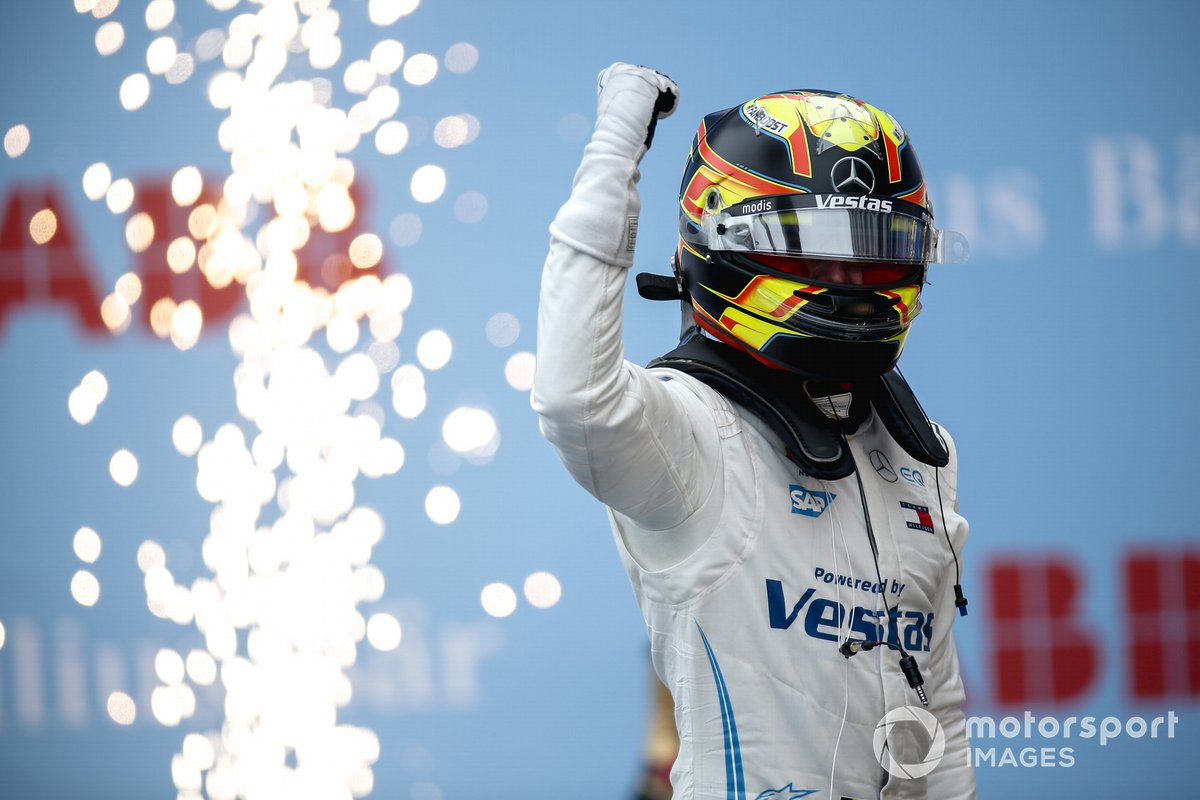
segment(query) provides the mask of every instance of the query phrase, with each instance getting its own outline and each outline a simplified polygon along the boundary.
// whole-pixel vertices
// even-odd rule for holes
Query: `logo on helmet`
[[[755,213],[770,212],[773,208],[773,201],[766,199],[760,199],[742,205],[739,210],[739,214],[743,215]]]
[[[889,213],[894,209],[892,201],[875,197],[853,196],[848,197],[839,195],[825,196],[818,195],[813,197],[817,208],[852,208]]]
[[[863,160],[853,156],[847,156],[836,162],[831,171],[831,179],[834,190],[839,192],[870,193],[875,188],[875,175],[870,166]]]

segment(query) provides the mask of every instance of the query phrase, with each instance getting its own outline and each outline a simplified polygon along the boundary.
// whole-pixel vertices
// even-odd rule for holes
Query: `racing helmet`
[[[966,260],[967,246],[961,235],[936,229],[922,169],[905,131],[889,113],[848,95],[818,90],[790,90],[761,96],[704,117],[693,142],[680,189],[680,234],[674,267],[685,299],[690,299],[695,322],[708,334],[772,366],[816,378],[852,381],[882,375],[896,365],[911,323],[918,314],[928,262]]]

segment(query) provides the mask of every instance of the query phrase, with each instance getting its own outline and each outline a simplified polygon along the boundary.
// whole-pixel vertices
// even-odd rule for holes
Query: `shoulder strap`
[[[787,456],[807,474],[825,480],[835,480],[853,474],[854,464],[843,437],[828,418],[809,400],[801,377],[762,365],[746,353],[696,336],[686,341],[673,351],[650,362],[649,367],[669,367],[693,376],[732,400],[746,407],[779,434],[783,440]]]
[[[949,462],[949,453],[937,435],[916,397],[904,378],[897,370],[893,369],[879,378],[872,388],[871,402],[893,439],[911,456],[921,462],[936,467],[945,467]]]
[[[786,456],[805,473],[823,480],[836,480],[854,473],[854,461],[839,425],[824,415],[811,401],[801,376],[764,366],[748,354],[697,335],[687,336],[676,349],[650,362],[647,367],[668,367],[691,375],[725,396],[747,408],[775,431],[783,440]],[[949,456],[908,384],[898,371],[893,370],[877,379],[853,386],[851,392],[865,394],[891,436],[912,458],[940,468],[948,464]]]

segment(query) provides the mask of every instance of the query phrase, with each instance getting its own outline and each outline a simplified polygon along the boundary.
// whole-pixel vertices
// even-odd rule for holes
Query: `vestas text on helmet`
[[[829,195],[827,196],[814,196],[815,201],[818,208],[853,208],[872,211],[889,212],[893,211],[893,203],[889,200],[859,195]]]

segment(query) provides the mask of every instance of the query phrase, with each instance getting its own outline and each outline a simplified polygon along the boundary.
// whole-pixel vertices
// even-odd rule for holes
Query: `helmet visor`
[[[934,228],[930,214],[921,206],[898,199],[868,195],[823,195],[801,194],[759,198],[725,208],[703,209],[700,230],[684,230],[685,238],[714,251],[762,253],[784,256],[884,262],[923,263],[965,262],[969,252],[965,238],[957,233]]]

